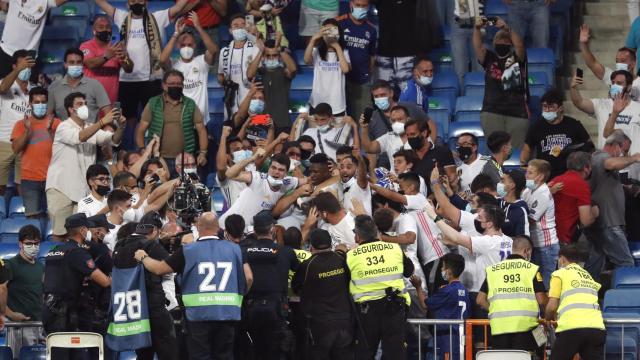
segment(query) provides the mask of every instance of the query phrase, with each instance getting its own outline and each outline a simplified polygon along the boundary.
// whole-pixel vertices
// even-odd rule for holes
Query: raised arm
[[[26,57],[24,58],[20,58],[17,63],[15,68],[4,77],[0,83],[0,93],[7,93],[17,78],[19,73],[23,70],[27,68],[33,67],[35,64],[35,60],[30,57]]]
[[[317,33],[313,35],[308,44],[305,50],[304,55],[304,63],[307,65],[313,65],[313,50],[316,45],[317,40],[319,42],[322,37],[323,32],[323,28],[321,28]]]
[[[334,48],[339,61],[339,65],[342,72],[344,74],[348,73],[350,71],[351,67],[350,63],[346,60],[346,58],[344,54],[344,51],[340,45],[337,41],[333,43],[330,45]]]
[[[188,16],[203,42],[206,49],[205,56],[205,62],[210,65],[213,65],[215,58],[219,52],[219,48],[207,32],[203,28],[200,23],[198,16],[195,11],[191,11]],[[225,4],[225,11],[226,9],[226,2]]]
[[[431,218],[439,228],[443,235],[443,241],[450,244],[455,245],[459,245],[464,247],[470,250],[472,250],[471,240],[470,236],[457,231],[447,224],[444,220],[440,220],[436,221],[437,213],[436,215],[435,210],[431,204],[427,203],[425,210],[425,214]]]
[[[626,157],[611,157],[605,160],[604,165],[605,169],[611,171],[616,171],[621,170],[635,163],[640,162],[640,152],[633,155]]]
[[[181,13],[187,4],[189,0],[178,0],[173,6],[168,9],[169,17],[169,18],[173,20],[174,19]]]
[[[438,167],[434,167],[430,176],[431,186],[435,197],[440,209],[446,218],[448,218],[454,224],[459,225],[460,219],[460,210],[451,203],[449,199],[442,190],[444,190],[440,182],[440,176],[439,172]]]
[[[361,114],[359,121],[360,127],[362,133],[360,138],[362,147],[367,153],[374,154],[379,154],[381,151],[380,143],[376,140],[370,140],[368,128],[370,125],[364,122],[364,114]]]
[[[405,196],[396,192],[382,187],[376,184],[370,184],[371,189],[385,198],[400,203],[404,205],[407,205],[407,200]]]
[[[231,133],[232,128],[228,126],[223,126],[222,132],[221,136],[218,150],[216,154],[216,168],[217,176],[219,181],[226,181],[227,157],[227,139]]]
[[[159,60],[162,67],[166,70],[171,69],[172,65],[171,60],[171,54],[175,46],[177,40],[181,33],[181,31],[184,25],[182,20],[179,20],[176,25],[176,30],[170,38],[166,45],[163,49],[160,56]]]
[[[593,102],[589,99],[583,99],[577,87],[583,83],[583,78],[578,78],[575,74],[572,80],[570,93],[572,102],[577,108],[586,113],[591,115],[595,113],[595,108]]]
[[[484,64],[485,59],[486,55],[486,49],[483,43],[481,30],[485,23],[481,17],[476,17],[475,22],[472,41],[475,53],[478,60],[480,64]]]
[[[260,51],[259,51],[257,55],[252,61],[249,65],[247,69],[247,78],[251,80],[255,77],[262,61],[264,50],[259,46]],[[258,39],[257,41],[258,43],[262,40]]]
[[[113,19],[115,11],[115,7],[114,7],[105,0],[95,0],[95,3],[104,11],[106,15]]]
[[[285,67],[285,73],[289,79],[292,79],[295,75],[297,71],[297,66],[295,60],[291,57],[287,51],[280,51],[281,59]]]
[[[579,42],[579,47],[584,60],[586,65],[598,79],[603,80],[605,72],[605,67],[599,62],[591,51],[589,47],[590,29],[585,23],[580,27]]]
[[[272,210],[272,214],[274,217],[278,217],[282,215],[287,209],[296,202],[298,198],[303,197],[307,197],[312,194],[313,188],[310,184],[306,184],[299,187],[295,190],[287,195],[279,199],[275,205]]]
[[[515,50],[516,55],[520,61],[525,61],[526,57],[526,50],[523,39],[514,31],[512,31],[509,27],[503,20],[499,18],[496,25],[499,29],[508,31],[510,35],[510,38]]]
[[[159,261],[148,256],[148,255],[145,251],[140,249],[135,252],[135,259],[142,263],[146,270],[156,275],[162,275],[169,274],[175,271],[164,261]]]
[[[250,184],[252,180],[252,176],[250,172],[243,171],[244,168],[251,163],[255,162],[259,157],[264,156],[264,149],[259,149],[249,158],[241,161],[235,164],[226,171],[226,177],[238,181],[244,182]]]

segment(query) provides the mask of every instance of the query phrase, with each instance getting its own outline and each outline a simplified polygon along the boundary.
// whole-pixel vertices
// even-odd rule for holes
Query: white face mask
[[[271,187],[277,188],[282,186],[283,184],[283,179],[277,179],[270,175],[269,175],[267,179],[268,183]]]
[[[92,234],[90,230],[88,230],[85,237],[85,242],[91,242],[92,238]]]
[[[189,167],[191,168],[184,168],[184,173],[187,174],[197,174],[197,168],[193,167]]]
[[[139,194],[137,193],[133,193],[131,198],[132,204],[133,205],[135,206],[139,200]]]
[[[31,244],[29,245],[23,245],[23,251],[25,255],[29,258],[33,259],[37,257],[39,253],[39,248],[41,247],[37,244]]]
[[[616,69],[617,71],[620,70],[628,71],[628,64],[624,63],[616,63]]]
[[[251,150],[239,150],[232,153],[233,163],[238,163],[246,159],[250,158],[253,154]]]
[[[84,121],[86,121],[89,117],[89,110],[87,106],[86,105],[82,105],[82,106],[76,109],[77,117]]]
[[[180,49],[180,55],[183,59],[188,60],[189,60],[193,57],[194,51],[193,47],[185,46],[181,48]]]
[[[294,169],[300,165],[300,161],[299,161],[295,159],[290,159],[290,166],[289,171],[293,171]]]
[[[405,130],[404,126],[405,124],[401,122],[397,121],[393,123],[392,124],[391,126],[393,131],[396,135],[400,135],[404,134]]]

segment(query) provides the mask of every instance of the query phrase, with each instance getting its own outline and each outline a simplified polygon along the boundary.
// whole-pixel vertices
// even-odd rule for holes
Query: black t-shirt
[[[318,320],[348,320],[351,316],[351,310],[349,288],[350,275],[345,257],[333,252],[322,252],[314,255],[302,263],[292,279],[291,285],[294,292],[300,294],[302,310],[304,314]]]
[[[145,251],[151,258],[161,261],[166,259],[169,255],[165,249],[158,241],[152,240],[147,240],[146,237],[139,235],[133,235],[117,243],[113,254],[113,263],[116,268],[129,268],[137,266],[138,262],[134,257],[135,251],[141,249]],[[145,270],[145,282],[149,307],[165,307],[165,296],[162,287],[162,277],[151,273]]]
[[[528,114],[526,101],[527,87],[527,73],[526,60],[517,59],[517,56],[513,53],[502,60],[493,52],[487,49],[484,61],[482,65],[485,70],[485,90],[482,111],[503,115],[522,118],[528,118]]]
[[[262,75],[263,79],[262,83],[265,99],[265,113],[271,115],[275,127],[282,128],[291,127],[291,122],[289,118],[289,91],[291,84],[291,79],[287,78],[284,67],[279,67],[273,70],[268,70],[262,67],[257,71]]]
[[[6,266],[6,265],[2,259],[0,259],[0,284],[3,284],[10,280],[10,273]]]
[[[379,28],[378,55],[389,57],[402,57],[415,56],[417,51],[415,41],[417,0],[378,0],[376,3],[379,19]]]
[[[44,293],[48,293],[57,294],[68,299],[74,299],[78,298],[84,280],[88,277],[97,269],[93,260],[89,252],[75,241],[71,240],[67,241],[50,249],[46,255],[45,262]]]
[[[543,119],[539,120],[530,126],[526,136],[525,142],[534,154],[535,151],[535,158],[545,160],[549,162],[551,166],[551,174],[550,179],[562,174],[566,171],[566,159],[571,152],[581,150],[575,146],[590,142],[590,136],[582,124],[574,118],[564,116],[562,121],[558,124],[554,125]]]
[[[291,248],[279,245],[268,239],[247,239],[240,244],[243,252],[246,256],[247,261],[251,267],[254,277],[254,281],[250,290],[246,297],[250,299],[271,299],[280,300],[286,296],[288,288],[288,274],[289,270],[296,271],[299,266],[299,262],[294,252]]]
[[[184,254],[183,247],[179,247],[175,252],[165,259],[165,262],[177,273],[183,274],[186,261]],[[210,237],[205,240],[218,241],[230,241],[228,240],[222,240],[215,237]],[[243,251],[242,256],[242,260],[243,264],[247,262],[245,253]],[[197,241],[201,241],[200,239]]]
[[[543,279],[540,273],[538,271],[532,280],[533,285],[534,293],[546,293],[547,290],[543,282]],[[486,278],[481,287],[480,291],[488,295],[489,288],[488,290],[488,283]],[[507,257],[507,259],[525,259],[518,255],[512,254]]]
[[[413,170],[418,174],[424,178],[427,184],[428,192],[431,193],[430,183],[429,180],[433,169],[437,162],[440,172],[444,175],[443,168],[447,166],[455,166],[455,162],[452,153],[448,147],[440,145],[433,145],[429,143],[424,146],[431,146],[430,150],[425,155],[422,159],[418,159],[416,164],[414,164]]]

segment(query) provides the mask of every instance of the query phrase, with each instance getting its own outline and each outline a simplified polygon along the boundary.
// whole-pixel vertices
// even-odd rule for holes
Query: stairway
[[[591,117],[574,107],[570,100],[570,87],[571,79],[578,66],[584,70],[584,84],[580,89],[583,98],[602,98],[607,96],[608,87],[602,81],[597,79],[585,65],[579,49],[579,26],[584,23],[591,28],[590,48],[600,63],[607,67],[615,69],[615,56],[618,48],[623,47],[630,27],[628,20],[626,0],[588,0],[575,2],[576,14],[568,43],[564,67],[560,69],[557,81],[558,86],[565,90],[565,96],[566,100],[564,104],[565,114],[581,121],[593,139],[596,139],[597,131],[597,125],[595,118]]]

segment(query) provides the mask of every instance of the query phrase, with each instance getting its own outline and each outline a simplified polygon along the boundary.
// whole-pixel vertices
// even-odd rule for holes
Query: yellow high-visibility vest
[[[401,247],[397,244],[379,241],[375,241],[359,245],[347,253],[347,264],[351,275],[350,288],[350,292],[353,298],[356,303],[380,299],[386,296],[385,289],[390,288],[401,291],[400,296],[404,297],[407,305],[411,304],[409,295],[405,290],[405,284],[403,278],[404,265],[403,264],[403,253]]]
[[[580,328],[590,328],[605,329],[602,315],[598,301],[598,291],[602,285],[592,279],[589,273],[577,264],[573,263],[565,267],[554,272],[551,277],[558,277],[562,283],[562,290],[560,296],[560,301],[557,313],[557,332]]]
[[[538,266],[523,259],[508,259],[486,268],[488,286],[489,316],[492,335],[496,335],[529,331],[538,325],[539,307],[532,282],[538,271]]]

